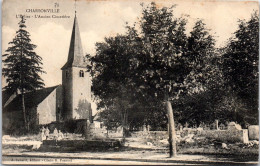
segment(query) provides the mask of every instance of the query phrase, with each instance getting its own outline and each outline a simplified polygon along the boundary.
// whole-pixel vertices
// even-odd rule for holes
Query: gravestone
[[[216,130],[219,130],[218,121],[219,120],[215,120],[216,125],[215,123],[216,127]]]
[[[230,142],[235,142],[248,143],[248,130],[246,129],[242,129],[240,125],[239,125],[234,122],[230,122],[228,125],[228,129],[226,130],[202,130],[200,135],[208,138],[217,140],[225,142],[227,141]]]
[[[200,135],[203,130],[203,128],[202,127],[198,127],[197,130],[197,134],[199,134]]]
[[[248,134],[248,130],[244,129],[243,131],[242,127],[238,124],[234,123],[236,122],[231,122],[228,124],[228,128],[227,132],[228,132],[233,135],[234,138],[237,138],[235,137],[240,138],[238,139],[242,141],[240,142],[247,143],[249,139]]]
[[[208,124],[206,124],[204,128],[204,130],[210,130],[210,125]]]
[[[185,128],[188,128],[189,125],[186,121],[185,126]]]
[[[143,132],[147,132],[147,130],[146,125],[143,125]]]
[[[210,123],[210,128],[211,130],[215,130],[216,128],[216,123],[214,121],[211,125]]]
[[[147,127],[147,131],[150,132],[151,126],[149,124]]]
[[[180,126],[180,132],[184,131],[183,130],[183,126],[181,124]]]
[[[220,131],[221,130],[225,130],[226,129],[225,125],[221,123],[219,126]]]
[[[228,125],[228,130],[232,131],[237,130],[242,130],[241,126],[240,125],[235,123],[236,122],[230,122]]]
[[[248,127],[249,137],[250,140],[259,140],[259,126],[257,125],[252,125]]]

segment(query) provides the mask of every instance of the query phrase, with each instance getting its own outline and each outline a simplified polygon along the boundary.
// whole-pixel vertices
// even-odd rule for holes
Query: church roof
[[[28,108],[32,108],[38,105],[45,99],[49,96],[49,94],[55,90],[59,85],[56,86],[45,88],[31,92],[29,92],[24,94],[25,102],[25,107]],[[13,111],[21,109],[22,98],[21,94],[19,94],[4,108],[7,110],[13,110]]]
[[[2,92],[2,105],[6,105],[5,104],[13,94],[14,94],[16,93],[11,93],[7,90],[3,91]]]
[[[71,67],[86,67],[87,63],[86,63],[84,58],[82,46],[80,34],[78,23],[76,15],[75,15],[73,27],[71,37],[70,45],[69,49],[68,58],[66,64],[61,68],[62,70]]]

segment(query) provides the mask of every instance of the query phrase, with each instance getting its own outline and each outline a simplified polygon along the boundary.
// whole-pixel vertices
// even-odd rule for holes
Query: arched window
[[[83,70],[80,70],[79,75],[80,77],[84,77],[84,73]]]

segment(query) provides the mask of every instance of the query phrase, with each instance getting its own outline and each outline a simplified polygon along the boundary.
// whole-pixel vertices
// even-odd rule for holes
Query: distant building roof
[[[9,100],[12,95],[15,95],[15,93],[10,93],[9,91],[5,90],[6,91],[2,91],[2,105],[4,106],[7,101]]]
[[[34,107],[38,105],[52,92],[60,85],[58,85],[56,86],[45,88],[31,92],[25,93],[24,96],[25,102],[25,106],[26,108],[30,108]],[[19,94],[5,107],[5,110],[9,110],[9,111],[21,109],[22,100],[22,96],[23,95]],[[4,92],[3,93],[4,95]]]

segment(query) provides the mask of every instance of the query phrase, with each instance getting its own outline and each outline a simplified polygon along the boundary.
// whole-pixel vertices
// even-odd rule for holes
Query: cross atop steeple
[[[76,9],[76,0],[75,1],[74,5],[75,7],[75,17],[77,12]]]
[[[80,34],[78,23],[76,15],[76,12],[75,14],[73,28],[71,37],[70,46],[69,50],[68,59],[65,65],[61,68],[62,70],[71,67],[86,67],[86,63],[84,59],[83,51],[82,46]]]

